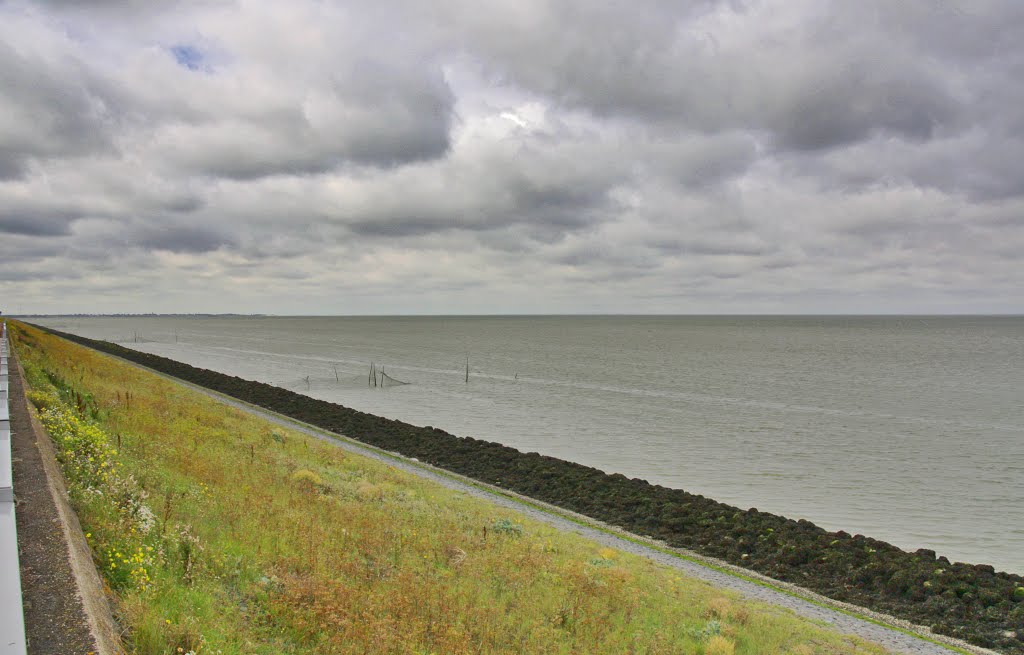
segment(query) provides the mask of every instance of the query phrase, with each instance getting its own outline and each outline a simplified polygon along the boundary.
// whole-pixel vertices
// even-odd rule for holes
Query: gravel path
[[[9,376],[14,474],[14,485],[17,501],[16,519],[28,655],[57,655],[94,653],[98,650],[75,575],[59,509],[53,497],[43,455],[34,430],[26,403],[19,369],[12,356]]]
[[[875,620],[919,632],[924,630],[899,619],[880,615],[861,608],[842,604],[809,591],[688,551],[673,548],[601,523],[590,518],[449,472],[401,455],[381,450],[346,437],[331,433],[125,360],[121,361],[192,389],[221,402],[277,424],[335,444],[348,451],[383,462],[402,470],[433,481],[448,488],[475,496],[560,529],[574,532],[606,546],[643,556],[719,587],[735,591],[745,598],[789,609],[801,616],[830,626],[839,632],[853,635],[882,645],[893,652],[911,655],[949,655],[955,651],[946,646],[911,635],[861,617],[871,617]],[[986,655],[1000,654],[940,635],[930,635],[930,639],[943,642],[961,650]]]

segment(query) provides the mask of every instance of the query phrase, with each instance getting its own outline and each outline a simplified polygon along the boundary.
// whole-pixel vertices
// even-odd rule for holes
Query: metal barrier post
[[[0,329],[0,655],[25,655],[27,651],[18,552],[13,482],[9,395],[8,345],[5,321]]]

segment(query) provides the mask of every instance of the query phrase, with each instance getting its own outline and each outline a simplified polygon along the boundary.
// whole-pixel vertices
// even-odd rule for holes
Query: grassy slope
[[[124,359],[333,432],[356,436],[360,442],[415,458],[428,464],[576,512],[621,528],[813,590],[831,598],[896,616],[944,634],[1016,655],[1024,655],[1024,576],[995,571],[990,565],[954,563],[926,548],[909,553],[885,542],[865,536],[825,530],[808,521],[734,507],[709,498],[536,453],[524,453],[499,443],[458,437],[437,428],[417,426],[363,412],[259,382],[243,379],[120,346],[41,328],[57,336]]]
[[[140,653],[545,653],[856,653],[884,651],[834,634],[779,611],[747,603],[640,558],[607,549],[323,443],[268,424],[187,389],[78,346],[18,325],[12,336],[49,429],[56,433],[72,496],[107,582],[116,590],[130,650]]]

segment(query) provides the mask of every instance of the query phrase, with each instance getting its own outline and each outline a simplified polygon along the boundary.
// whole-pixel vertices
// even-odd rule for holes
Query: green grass
[[[11,324],[14,343],[33,389],[32,398],[55,441],[73,501],[107,585],[116,593],[118,615],[126,630],[126,649],[135,653],[692,653],[714,655],[757,653],[883,653],[882,648],[832,633],[786,612],[747,602],[669,569],[550,527],[224,405],[183,386],[19,324]]]

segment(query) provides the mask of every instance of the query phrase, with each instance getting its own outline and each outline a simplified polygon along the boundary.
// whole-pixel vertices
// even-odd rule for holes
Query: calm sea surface
[[[310,317],[306,318],[47,318],[38,323],[286,388],[376,414],[508,444],[705,495],[728,503],[810,520],[826,528],[866,534],[909,549],[927,546],[954,560],[993,564],[998,569],[1024,574],[1024,317]],[[366,386],[371,361],[408,385],[381,389]],[[464,380],[467,354],[471,379]]]

